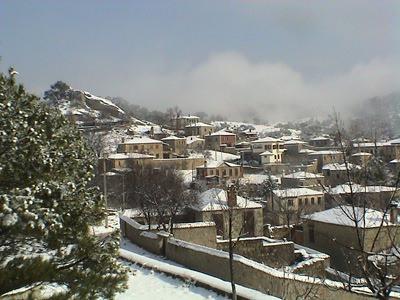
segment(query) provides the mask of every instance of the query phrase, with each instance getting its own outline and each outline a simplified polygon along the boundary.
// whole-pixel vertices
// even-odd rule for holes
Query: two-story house
[[[258,139],[251,142],[251,147],[253,153],[260,155],[262,164],[278,163],[282,163],[282,156],[284,151],[285,151],[283,142],[279,139],[277,139],[270,137],[266,137],[264,138]]]
[[[153,139],[143,136],[139,136],[131,139],[125,140],[125,139],[118,145],[117,150],[118,153],[140,153],[145,154],[152,155],[156,158],[163,158],[163,145],[162,141]]]
[[[223,149],[227,147],[235,147],[236,141],[236,134],[230,132],[224,131],[218,131],[205,136],[205,149],[221,151],[221,149]]]
[[[185,136],[198,136],[202,138],[203,138],[207,135],[211,134],[213,131],[213,127],[212,125],[201,122],[197,122],[197,123],[190,124],[186,126],[185,126],[184,130],[185,132]]]

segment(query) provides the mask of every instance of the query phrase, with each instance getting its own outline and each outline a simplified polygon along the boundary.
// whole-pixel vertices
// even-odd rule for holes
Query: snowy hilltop
[[[78,123],[99,122],[114,122],[122,120],[125,118],[125,111],[107,99],[95,96],[85,91],[77,90],[73,89],[72,87],[61,81],[57,81],[50,89],[44,93],[44,99],[52,106],[56,107],[65,115]]]

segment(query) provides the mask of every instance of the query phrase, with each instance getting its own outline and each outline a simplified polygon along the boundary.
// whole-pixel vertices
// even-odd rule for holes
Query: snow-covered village
[[[327,300],[400,299],[400,7],[397,1],[208,1],[6,1],[0,1],[0,300],[59,299],[249,299],[322,299]]]

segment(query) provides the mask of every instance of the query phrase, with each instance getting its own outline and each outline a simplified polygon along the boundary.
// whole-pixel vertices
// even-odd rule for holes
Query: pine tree
[[[72,298],[82,299],[111,298],[125,287],[126,279],[125,269],[117,262],[119,246],[117,233],[102,239],[91,234],[89,226],[99,224],[104,217],[104,204],[97,188],[92,185],[93,175],[93,155],[88,148],[79,132],[56,110],[46,105],[35,96],[26,92],[22,85],[16,84],[14,76],[16,72],[11,69],[8,75],[0,73],[0,295],[23,287],[31,289],[41,285],[53,284],[64,288],[64,295],[58,297],[63,299]]]

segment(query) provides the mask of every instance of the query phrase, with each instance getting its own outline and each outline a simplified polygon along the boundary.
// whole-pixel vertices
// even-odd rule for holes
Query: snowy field
[[[173,278],[164,274],[155,272],[152,270],[147,269],[135,264],[127,262],[122,262],[129,267],[130,271],[128,282],[128,288],[124,293],[116,295],[116,300],[144,299],[155,300],[159,299],[166,300],[174,300],[183,299],[187,300],[206,299],[228,299],[216,293],[200,287],[196,286],[192,283]]]

